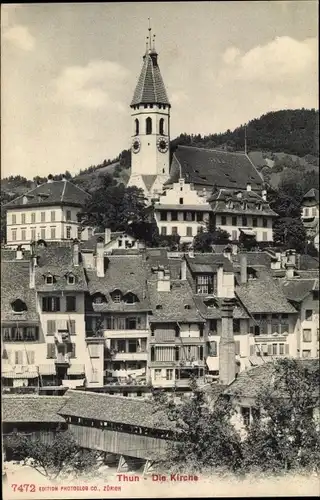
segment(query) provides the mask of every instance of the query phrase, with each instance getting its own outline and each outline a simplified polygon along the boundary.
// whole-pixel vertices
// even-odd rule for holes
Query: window
[[[41,222],[45,222],[46,220],[46,213],[45,212],[41,212]]]
[[[247,217],[246,216],[242,216],[242,224],[243,226],[247,226]]]
[[[155,376],[155,380],[161,380],[162,376],[162,370],[160,369],[155,369],[154,372]]]
[[[200,294],[212,294],[214,290],[213,277],[212,275],[199,275],[196,280],[197,284],[197,293]]]
[[[118,303],[120,303],[122,298],[121,293],[119,292],[115,292],[114,294],[113,292],[112,298],[113,302]]]
[[[258,220],[257,222],[257,217],[253,217],[252,222],[253,227],[257,227],[257,224]]]
[[[280,355],[284,355],[284,345],[285,344],[281,343],[279,345],[279,353]]]
[[[235,355],[240,355],[240,341],[235,341]]]
[[[312,333],[311,329],[303,329],[303,342],[311,342],[312,340]]]
[[[76,311],[76,297],[74,296],[66,296],[66,310],[67,312],[71,312]]]
[[[56,312],[60,311],[60,297],[52,297],[48,296],[50,297],[43,297],[42,300],[42,311],[47,312]]]
[[[25,224],[26,222],[26,214],[22,213],[21,216],[21,224]]]
[[[241,414],[243,422],[243,423],[247,428],[250,424],[250,408],[246,407],[241,407]]]
[[[309,215],[309,208],[305,208],[305,216],[308,217]]]
[[[72,227],[68,226],[66,228],[66,238],[69,239],[71,238],[71,228]]]
[[[233,329],[234,333],[240,333],[240,319],[234,319],[233,322]]]
[[[167,369],[166,372],[166,380],[173,380],[173,369]]]
[[[236,216],[232,216],[232,226],[237,226],[237,217]]]
[[[66,220],[69,221],[71,220],[71,210],[67,210],[66,213]]]
[[[139,135],[139,120],[137,119],[135,119],[135,135]]]
[[[11,223],[15,225],[16,223],[16,215],[14,214],[12,214],[11,219]]]
[[[162,117],[159,122],[159,131],[160,135],[164,135],[164,120]]]
[[[216,357],[218,353],[217,346],[217,341],[213,341],[211,342],[210,343],[210,351],[209,351],[211,356]]]
[[[23,351],[15,351],[15,364],[22,365],[23,363]]]
[[[165,227],[161,227],[161,234],[162,236],[166,236],[167,234],[167,228]]]
[[[75,284],[75,276],[73,274],[69,274],[67,279],[68,283],[69,284],[71,285]]]
[[[267,232],[263,232],[262,234],[263,238],[263,241],[268,241],[268,233]]]
[[[125,319],[125,323],[124,328],[126,329],[133,330],[137,329],[140,325],[140,318],[132,317],[130,317]]]
[[[178,219],[178,213],[176,211],[172,211],[171,214],[171,220],[173,221],[177,221]]]
[[[152,120],[149,116],[146,120],[146,134],[148,135],[152,134]]]
[[[12,229],[11,233],[12,235],[12,241],[16,241],[17,239],[17,229]]]
[[[38,341],[38,327],[33,327],[6,327],[2,328],[3,341],[7,342],[16,341]]]
[[[202,222],[203,220],[203,213],[201,212],[197,212],[196,214],[196,218],[197,222]]]
[[[167,212],[165,211],[161,211],[160,216],[160,220],[163,221],[167,221]]]
[[[172,235],[177,235],[178,233],[178,228],[175,226],[173,226],[172,229]]]
[[[51,222],[55,222],[55,211],[51,211]]]
[[[31,223],[35,223],[36,221],[36,213],[31,213]]]
[[[184,220],[187,221],[194,221],[195,219],[195,212],[184,212]]]
[[[226,225],[227,221],[227,220],[226,216],[221,216],[221,225]]]
[[[56,321],[54,320],[47,320],[47,335],[53,335],[56,331]]]
[[[302,357],[305,358],[310,358],[311,356],[311,350],[303,350],[302,353]]]
[[[217,321],[216,319],[212,319],[210,320],[209,321],[209,328],[211,333],[217,333]]]
[[[21,230],[21,240],[24,241],[26,240],[26,229],[24,228],[22,229]]]
[[[77,238],[80,242],[82,238],[82,229],[83,228],[79,227],[77,229]]]
[[[50,230],[50,236],[52,240],[56,239],[56,227],[51,227]]]
[[[308,310],[308,308],[305,312],[305,320],[308,321],[312,321],[313,311],[314,310]]]
[[[232,240],[234,241],[238,239],[238,235],[237,230],[232,230]]]
[[[40,235],[41,239],[45,240],[46,236],[46,229],[45,227],[41,227],[40,230]]]
[[[183,205],[183,198],[179,198],[179,204],[182,205]]]
[[[272,355],[277,355],[278,353],[278,344],[272,344]]]
[[[31,228],[31,240],[34,241],[36,240],[36,228]]]
[[[54,277],[51,275],[47,275],[45,279],[46,284],[49,284],[50,285],[54,283]]]
[[[315,217],[317,213],[316,207],[312,208],[312,216]]]
[[[134,304],[138,302],[139,302],[138,298],[135,294],[131,293],[128,293],[125,298],[125,303],[130,304]]]
[[[263,227],[266,227],[264,228],[268,227],[268,221],[266,217],[263,217],[262,220]]]
[[[191,237],[193,236],[192,227],[187,227],[186,230],[186,236]]]

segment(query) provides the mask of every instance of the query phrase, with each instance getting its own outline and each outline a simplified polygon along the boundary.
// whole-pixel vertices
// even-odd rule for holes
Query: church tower
[[[158,63],[158,54],[155,48],[155,35],[151,38],[151,30],[149,26],[149,35],[147,39],[146,51],[143,57],[143,64],[130,107],[131,111],[132,131],[131,141],[132,161],[131,174],[128,185],[135,185],[143,189],[147,197],[161,190],[164,183],[169,178],[170,158],[170,105],[160,71]]]

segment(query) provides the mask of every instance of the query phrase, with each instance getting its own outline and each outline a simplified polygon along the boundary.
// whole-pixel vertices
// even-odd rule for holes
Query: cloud
[[[31,34],[26,26],[19,25],[15,25],[11,27],[4,30],[3,38],[11,42],[18,48],[27,51],[32,51],[35,46],[35,38]]]
[[[188,100],[188,96],[185,91],[180,90],[176,90],[178,91],[175,91],[171,94],[170,99],[171,104],[174,105],[178,106],[182,104],[185,104]]]
[[[228,79],[253,82],[263,82],[270,83],[295,79],[308,78],[317,72],[317,63],[318,59],[317,48],[318,44],[316,38],[311,38],[299,41],[287,36],[278,37],[266,44],[257,46],[242,54],[236,47],[230,47],[223,54],[222,59],[224,64],[218,76],[218,80],[222,83]]]
[[[97,109],[103,107],[110,107],[115,108],[120,111],[124,109],[121,96],[123,88],[129,74],[128,70],[118,63],[110,61],[91,61],[85,66],[72,66],[65,68],[53,83],[54,87],[54,99],[68,106],[72,106],[90,109]]]

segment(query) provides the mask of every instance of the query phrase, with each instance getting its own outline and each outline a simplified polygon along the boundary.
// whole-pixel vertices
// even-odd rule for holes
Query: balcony
[[[114,338],[147,338],[149,334],[149,329],[145,328],[146,329],[133,329],[113,330],[109,329],[103,331],[103,335],[104,337],[109,339]]]
[[[70,361],[69,356],[68,354],[64,354],[58,353],[56,358],[55,359],[55,364],[62,367],[69,367],[70,365]]]
[[[147,357],[148,357],[147,351],[141,351],[139,352],[118,352],[112,355],[111,360],[114,361],[147,361]]]
[[[70,336],[69,332],[64,332],[66,331],[61,332],[59,331],[54,334],[54,337],[56,344],[61,344],[59,345],[70,343]]]

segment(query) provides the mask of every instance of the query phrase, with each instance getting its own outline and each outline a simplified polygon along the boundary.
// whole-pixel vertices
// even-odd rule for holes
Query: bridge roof
[[[27,395],[4,395],[2,398],[3,407],[2,414],[2,419],[3,423],[61,423],[66,421],[58,414],[59,411],[66,401],[66,398],[61,396],[41,396]]]
[[[154,429],[168,430],[173,429],[173,424],[166,416],[165,412],[154,412],[152,402],[138,398],[129,398],[121,396],[109,395],[87,391],[69,390],[67,393],[67,400],[65,405],[59,410],[59,414],[65,416],[70,416],[111,422]]]

